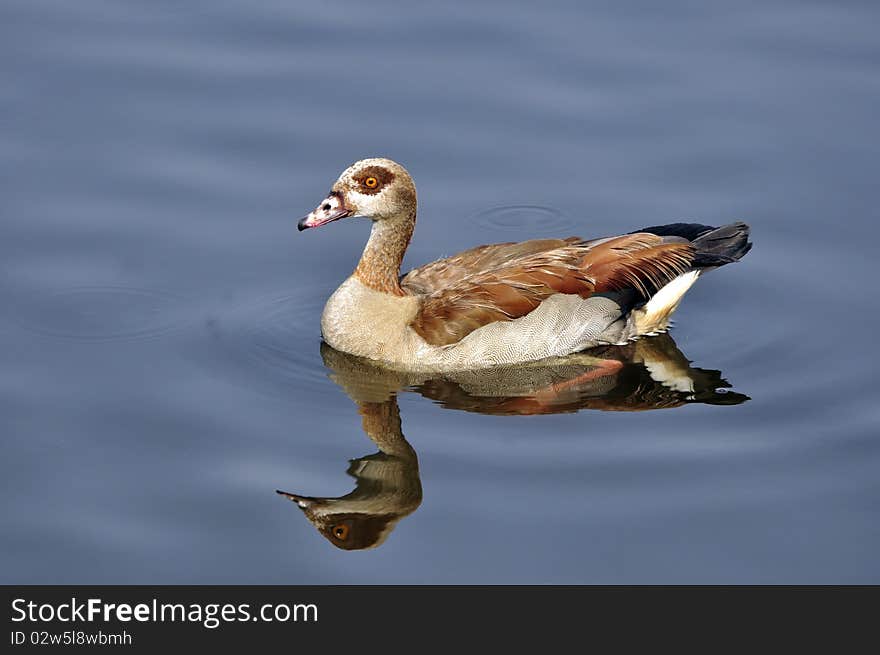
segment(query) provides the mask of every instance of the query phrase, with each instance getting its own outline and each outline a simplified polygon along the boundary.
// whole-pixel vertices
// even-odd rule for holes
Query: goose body
[[[300,230],[319,226],[349,216],[364,216],[374,221],[370,238],[355,271],[328,299],[321,318],[322,337],[332,348],[407,370],[456,371],[563,356],[598,345],[617,344],[665,331],[683,295],[704,271],[738,260],[750,249],[748,225],[736,222],[719,228],[683,223],[652,227],[616,237],[586,240],[575,237],[486,245],[417,268],[400,278],[399,267],[415,227],[417,191],[405,168],[388,159],[366,159],[352,165],[339,177],[325,201],[299,223]]]

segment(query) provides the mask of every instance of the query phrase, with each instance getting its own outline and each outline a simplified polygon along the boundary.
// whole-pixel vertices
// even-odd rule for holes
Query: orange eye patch
[[[377,177],[369,176],[364,180],[364,184],[367,188],[374,189],[378,186],[379,183]]]

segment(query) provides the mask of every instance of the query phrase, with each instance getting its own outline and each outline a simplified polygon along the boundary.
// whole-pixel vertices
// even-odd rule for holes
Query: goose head
[[[402,218],[414,219],[416,204],[416,189],[411,177],[404,167],[390,159],[380,158],[369,158],[354,163],[343,172],[332,186],[328,196],[310,213],[298,222],[299,231],[320,226],[346,217],[365,217],[375,221],[389,221]]]
[[[329,498],[304,496],[278,490],[278,494],[296,503],[321,535],[336,547],[343,550],[358,550],[374,548],[382,544],[393,530],[400,518],[409,512],[394,513],[379,507],[373,512],[363,510],[357,501],[351,502],[345,498]]]
[[[278,494],[296,503],[316,529],[337,548],[351,550],[373,548],[383,543],[401,519],[415,511],[421,503],[422,493],[417,456],[403,437],[399,435],[400,445],[406,453],[393,455],[382,452],[350,461],[348,472],[358,481],[355,490],[342,497],[313,497],[277,490]]]

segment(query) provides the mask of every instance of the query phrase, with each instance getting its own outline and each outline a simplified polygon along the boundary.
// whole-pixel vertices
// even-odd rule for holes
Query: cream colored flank
[[[669,317],[699,273],[691,272],[669,283],[656,296],[668,305],[647,305],[622,322],[621,309],[615,301],[602,296],[583,299],[576,295],[560,294],[551,296],[526,316],[509,321],[498,321],[477,329],[455,344],[440,346],[430,345],[409,326],[419,309],[419,297],[393,295],[374,290],[360,282],[356,276],[349,277],[328,300],[321,318],[322,335],[327,343],[338,350],[412,370],[436,371],[473,369],[566,355],[602,344],[618,343],[647,334],[654,334],[667,330]],[[619,330],[609,329],[620,323]]]

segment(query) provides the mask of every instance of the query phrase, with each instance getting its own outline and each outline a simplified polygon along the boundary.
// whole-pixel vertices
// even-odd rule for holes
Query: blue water
[[[880,582],[880,437],[876,379],[876,275],[880,92],[880,8],[868,2],[520,2],[442,3],[147,2],[6,0],[0,9],[0,180],[0,422],[4,500],[0,569],[3,583],[707,583]],[[631,353],[604,353],[624,363],[620,373],[576,386],[554,400],[536,388],[596,370],[590,365],[513,390],[504,381],[390,380],[320,348],[319,316],[324,300],[353,268],[370,228],[353,220],[298,234],[295,221],[317,204],[343,167],[378,154],[406,164],[419,186],[420,220],[404,269],[483,243],[546,236],[604,236],[666,222],[750,222],[755,247],[744,260],[700,279],[676,315],[674,344],[710,384],[700,397],[656,384]],[[313,497],[342,497],[356,486],[377,517],[370,528],[352,524],[349,539],[384,525],[384,543],[364,551],[336,548],[279,489]],[[391,429],[379,445],[365,435],[361,413],[373,409]]]

